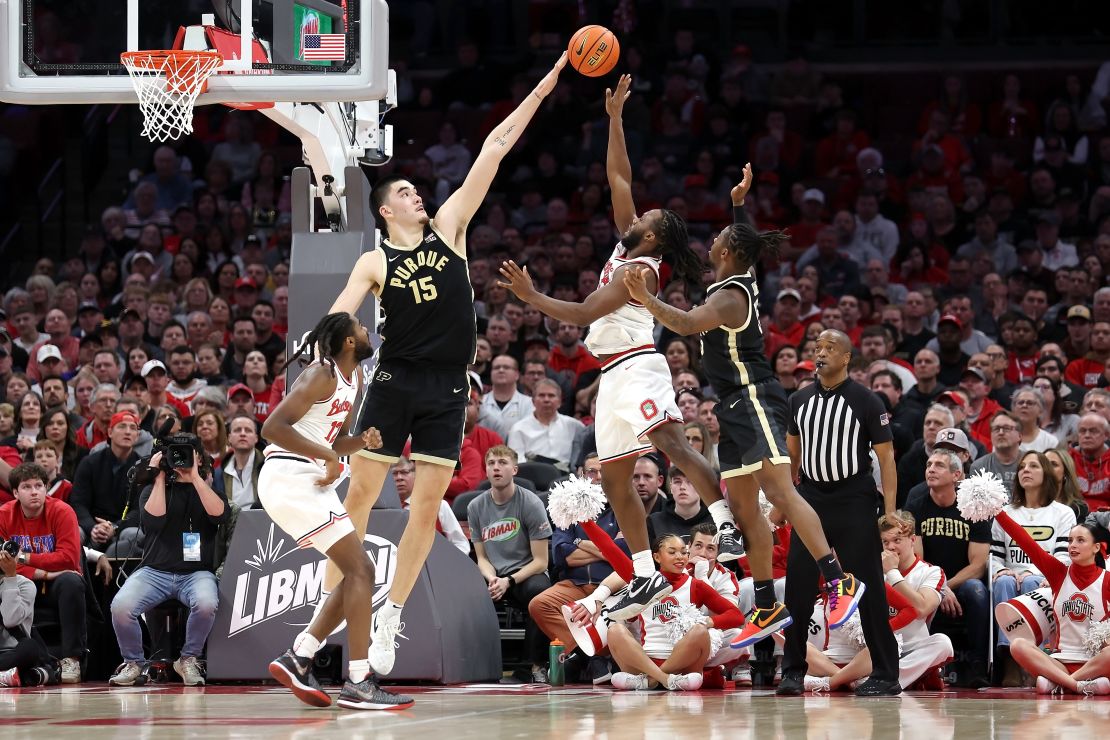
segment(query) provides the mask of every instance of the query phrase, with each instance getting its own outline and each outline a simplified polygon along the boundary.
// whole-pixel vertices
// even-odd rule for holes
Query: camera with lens
[[[10,539],[6,540],[0,537],[0,551],[7,553],[13,558],[18,557],[21,549],[20,545],[17,541]]]
[[[162,434],[155,438],[151,456],[140,459],[132,469],[132,484],[141,487],[153,484],[160,472],[166,472],[168,482],[173,482],[176,478],[176,470],[187,470],[193,467],[194,459],[199,459],[200,463],[198,467],[201,477],[206,477],[212,468],[197,436],[192,434],[181,433],[176,435]],[[157,452],[163,453],[157,468],[150,467],[150,461]]]

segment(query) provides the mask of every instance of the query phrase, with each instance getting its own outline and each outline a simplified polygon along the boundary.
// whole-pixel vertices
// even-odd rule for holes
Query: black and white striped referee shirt
[[[808,479],[818,483],[832,483],[871,470],[871,449],[873,445],[893,441],[889,415],[883,403],[873,392],[850,379],[830,390],[823,389],[818,381],[790,395],[790,411],[789,434],[801,438],[801,472]]]

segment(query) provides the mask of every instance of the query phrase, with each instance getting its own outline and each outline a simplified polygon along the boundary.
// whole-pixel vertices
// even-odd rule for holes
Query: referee
[[[872,473],[870,452],[874,450],[879,460],[885,513],[894,512],[896,497],[896,471],[889,415],[877,395],[848,377],[847,369],[853,353],[849,336],[837,330],[825,330],[817,339],[814,357],[818,381],[791,395],[787,443],[795,476],[800,468],[799,494],[818,512],[829,543],[846,571],[853,572],[866,588],[859,607],[865,641],[870,651],[873,670],[869,679],[856,688],[856,696],[886,696],[900,694],[897,644],[890,626],[881,560],[882,547],[877,522],[878,498]],[[818,592],[818,566],[808,551],[793,534],[787,562],[785,606],[794,615],[810,614]],[[779,694],[801,694],[806,668],[807,619],[797,619],[787,628]]]

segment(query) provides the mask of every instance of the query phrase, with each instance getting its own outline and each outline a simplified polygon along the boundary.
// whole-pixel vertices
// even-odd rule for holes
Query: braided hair
[[[351,335],[352,319],[351,314],[344,312],[335,312],[327,315],[320,320],[314,329],[307,334],[299,349],[290,359],[290,363],[295,360],[299,360],[302,365],[307,365],[315,359],[326,361],[334,370],[335,366],[334,358],[342,351],[344,340]]]
[[[788,239],[788,235],[784,232],[779,230],[760,231],[748,223],[739,223],[728,226],[727,248],[734,254],[740,257],[748,267],[758,264],[764,254],[777,255],[782,243]]]
[[[672,256],[674,264],[674,277],[692,285],[700,285],[705,266],[699,256],[689,247],[689,237],[685,220],[673,210],[660,209],[660,219],[654,229],[658,242],[661,246],[663,254]]]

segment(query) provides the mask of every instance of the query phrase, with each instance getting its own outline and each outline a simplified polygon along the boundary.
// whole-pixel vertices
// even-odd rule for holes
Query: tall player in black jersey
[[[758,504],[758,493],[761,487],[770,502],[784,514],[819,565],[830,595],[830,627],[839,627],[853,614],[864,587],[852,576],[844,574],[830,548],[817,515],[793,486],[786,436],[788,417],[787,398],[765,355],[758,309],[758,288],[754,270],[764,252],[776,249],[785,236],[780,232],[759,232],[750,224],[743,203],[752,182],[751,166],[746,164],[742,182],[731,190],[735,222],[715,238],[709,256],[717,281],[709,287],[705,303],[686,312],[660,301],[648,288],[646,269],[627,270],[623,277],[630,294],[662,324],[681,335],[702,334],[702,368],[720,398],[715,410],[721,429],[719,452],[722,475],[745,538],[755,587],[755,608],[749,620],[733,647],[750,645],[793,622],[784,605],[776,603],[773,585],[771,536]]]
[[[388,598],[375,616],[369,658],[373,671],[382,676],[392,671],[401,611],[432,546],[439,509],[460,453],[469,389],[467,370],[476,350],[476,321],[465,246],[466,227],[483,202],[502,160],[512,148],[546,96],[553,90],[566,60],[565,52],[525,100],[489,134],[464,182],[430,218],[414,185],[403,177],[389,176],[375,184],[371,197],[373,210],[383,220],[387,234],[379,248],[360,257],[346,286],[330,310],[355,313],[369,292],[375,293],[386,317],[375,372],[361,408],[357,430],[378,427],[384,442],[375,452],[364,450],[352,459],[352,478],[345,504],[357,532],[365,533],[370,512],[392,463],[396,462],[409,438],[416,471],[409,509],[409,520],[398,547],[397,567]],[[329,566],[324,588],[329,591],[342,577]]]

